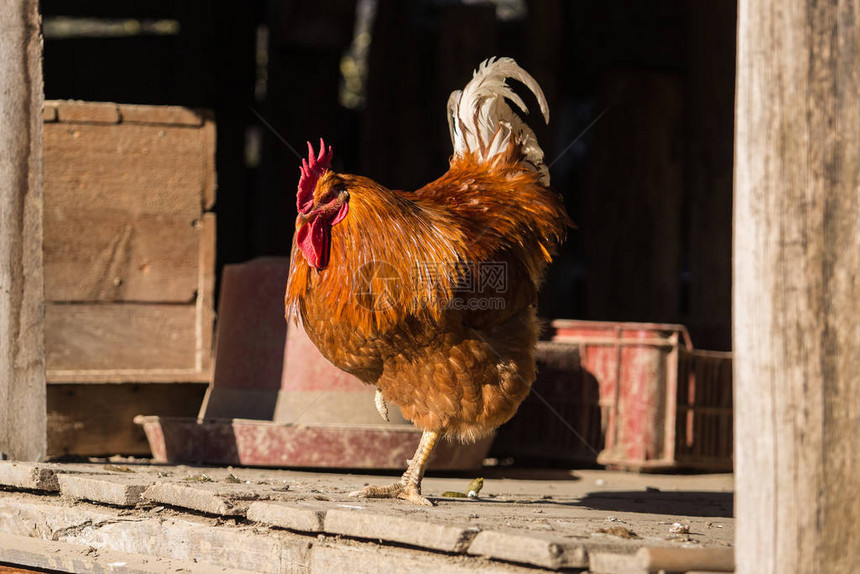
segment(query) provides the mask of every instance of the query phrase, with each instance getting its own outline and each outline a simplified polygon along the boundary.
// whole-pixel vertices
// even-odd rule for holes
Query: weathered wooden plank
[[[140,456],[151,456],[149,444],[141,427],[132,421],[137,414],[156,414],[166,416],[195,417],[205,391],[205,385],[198,383],[176,383],[172,384],[56,384],[48,385],[47,400],[47,414],[48,456],[57,456],[68,454],[94,456],[120,454]]]
[[[190,223],[200,216],[204,188],[207,184],[207,164],[203,159],[203,130],[189,128],[132,124],[69,124],[61,122],[45,124],[45,218],[47,226],[71,210],[85,206],[93,208],[108,208],[134,216],[145,214],[184,216]]]
[[[128,214],[109,209],[75,208],[50,221],[44,231],[45,285],[46,299],[52,301],[104,301],[193,302],[199,286],[200,242],[203,229],[199,221],[189,222],[186,218],[163,215],[141,215],[131,219]]]
[[[114,124],[119,122],[120,118],[117,104],[108,102],[57,101],[58,116],[59,122],[79,122],[109,124]]]
[[[36,460],[45,453],[45,384],[43,330],[42,204],[43,196],[42,160],[42,43],[37,0],[4,4],[0,17],[0,75],[3,85],[0,95],[0,233],[0,451],[13,459]]]
[[[202,237],[199,251],[198,272],[198,294],[196,304],[197,313],[196,334],[196,363],[195,368],[199,372],[208,374],[211,370],[214,348],[215,298],[216,250],[216,238],[217,230],[215,213],[205,213],[200,221]]]
[[[100,548],[95,551],[93,545],[51,541],[27,536],[4,534],[2,547],[0,547],[0,559],[4,562],[19,565],[26,568],[9,567],[0,565],[0,574],[34,574],[38,572],[85,572],[100,573],[120,570],[126,574],[161,574],[165,572],[180,572],[190,574],[205,574],[216,571],[220,574],[249,574],[249,571],[223,567],[216,567],[210,564],[199,563],[197,559],[180,560],[162,556],[155,558],[149,555],[124,552]]]
[[[180,125],[198,127],[203,125],[204,117],[201,113],[188,108],[177,106],[148,106],[125,104],[119,104],[119,113],[122,123],[161,124],[175,126]]]
[[[67,371],[98,371],[122,369],[183,369],[194,370],[197,364],[196,333],[196,305],[132,304],[103,305],[97,304],[61,304],[51,303],[46,306],[45,325],[45,339],[49,380],[53,373]],[[79,380],[88,380],[82,376]]]
[[[248,574],[257,573],[309,574],[309,540],[304,536],[282,532],[259,535],[242,528],[222,528],[185,517],[165,520],[144,520],[105,506],[78,505],[65,507],[40,500],[14,501],[7,496],[0,499],[0,524],[4,537],[0,560],[45,566],[48,572],[65,571],[80,573],[88,572],[100,574],[118,572],[130,574],[182,573],[193,574]],[[31,553],[20,552],[17,536],[33,536],[35,544],[28,545]],[[69,550],[63,550],[60,544],[73,544],[74,560],[68,560]],[[34,549],[38,550],[43,560],[33,560]],[[81,546],[94,550],[80,551]],[[324,572],[338,572],[342,570],[324,570]]]
[[[734,241],[734,320],[736,451],[737,571],[741,573],[855,572],[860,561],[860,385],[860,125],[860,8],[855,2],[740,0],[738,16],[738,56],[736,110]]]
[[[58,113],[57,104],[54,102],[50,102],[46,101],[43,107],[42,112],[42,117],[44,122],[54,122],[58,121]]]
[[[195,368],[176,369],[156,368],[146,369],[73,369],[49,370],[46,374],[48,384],[79,383],[104,383],[108,384],[127,383],[167,383],[194,382],[207,383],[210,378],[210,372],[206,370],[199,370]]]
[[[217,179],[216,160],[216,143],[217,139],[215,118],[210,111],[204,115],[204,123],[202,129],[202,142],[201,140],[204,179],[203,186],[202,208],[207,211],[213,209],[216,198]]]

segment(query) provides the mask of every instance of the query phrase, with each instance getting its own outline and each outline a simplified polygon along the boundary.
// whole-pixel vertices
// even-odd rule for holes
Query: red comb
[[[311,210],[313,203],[313,193],[319,178],[324,172],[330,168],[333,153],[330,145],[327,150],[325,144],[322,138],[320,138],[320,152],[316,154],[311,143],[307,142],[309,155],[308,159],[303,159],[300,169],[301,175],[298,186],[297,201],[297,208],[300,213],[306,213]]]

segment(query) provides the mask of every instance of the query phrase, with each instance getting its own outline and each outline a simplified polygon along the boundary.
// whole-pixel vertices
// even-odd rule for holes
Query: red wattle
[[[330,223],[318,217],[313,219],[300,228],[297,233],[297,242],[308,264],[317,269],[325,269],[328,263],[330,247]]]

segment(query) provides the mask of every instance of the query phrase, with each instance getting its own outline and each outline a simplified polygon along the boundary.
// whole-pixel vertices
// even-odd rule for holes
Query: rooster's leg
[[[430,431],[424,431],[417,450],[412,459],[408,461],[408,466],[406,471],[398,482],[384,487],[376,486],[368,486],[361,490],[350,493],[350,496],[365,498],[399,498],[417,504],[430,506],[434,504],[421,495],[421,483],[431,454],[439,438],[439,433]]]

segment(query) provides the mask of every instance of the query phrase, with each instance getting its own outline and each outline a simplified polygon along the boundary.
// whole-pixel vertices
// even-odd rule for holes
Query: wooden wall
[[[184,108],[50,101],[45,104],[44,168],[45,172],[44,231],[47,369],[49,382],[209,381],[213,323],[215,217],[210,211],[215,201],[215,125],[209,116]]]
[[[44,107],[44,193],[45,331],[49,455],[78,454],[145,454],[149,451],[141,431],[132,421],[137,414],[195,414],[210,376],[214,321],[215,217],[211,210],[215,200],[215,127],[210,115],[184,108],[59,101],[47,101]]]

